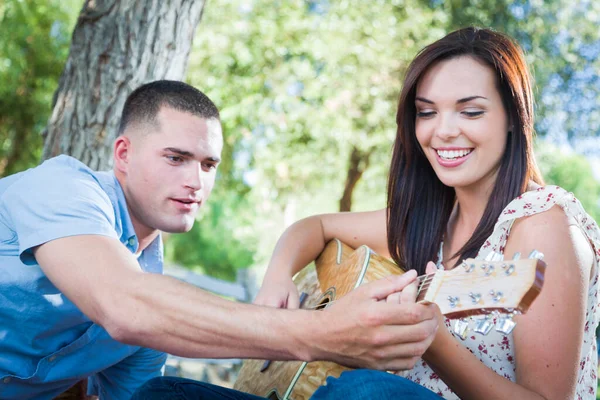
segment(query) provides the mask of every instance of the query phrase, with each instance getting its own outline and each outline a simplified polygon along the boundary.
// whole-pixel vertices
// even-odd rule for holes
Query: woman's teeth
[[[464,157],[472,152],[472,149],[464,149],[462,150],[436,150],[441,159],[451,160]]]

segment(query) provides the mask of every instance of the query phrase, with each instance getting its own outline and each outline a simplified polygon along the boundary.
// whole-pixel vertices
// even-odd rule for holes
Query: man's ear
[[[130,139],[126,136],[120,136],[115,140],[113,153],[114,161],[114,169],[126,175],[130,159],[131,149],[131,143]]]

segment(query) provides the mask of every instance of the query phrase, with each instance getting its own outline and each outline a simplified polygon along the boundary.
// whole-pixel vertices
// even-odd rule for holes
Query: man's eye
[[[166,156],[168,160],[172,162],[179,163],[183,161],[183,158],[179,156]]]

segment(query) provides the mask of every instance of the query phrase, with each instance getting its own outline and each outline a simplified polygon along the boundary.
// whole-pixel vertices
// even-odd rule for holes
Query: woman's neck
[[[453,257],[455,253],[461,249],[473,235],[483,216],[489,200],[493,186],[491,185],[486,188],[479,187],[475,189],[465,188],[459,188],[455,189],[456,197],[456,202],[448,223],[445,235],[443,250],[444,258],[443,262],[447,268],[451,268],[456,261]]]

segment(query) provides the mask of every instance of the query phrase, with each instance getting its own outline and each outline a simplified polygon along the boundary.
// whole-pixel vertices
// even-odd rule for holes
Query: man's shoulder
[[[60,155],[45,161],[38,166],[27,171],[33,174],[38,174],[53,180],[57,180],[64,176],[88,176],[93,177],[96,172],[77,159],[73,157],[65,155]]]
[[[80,211],[83,215],[92,212],[100,212],[110,220],[114,220],[114,202],[96,176],[95,171],[73,157],[62,155],[48,160],[36,167],[0,180],[0,215],[18,215],[23,218],[27,215],[34,215],[38,217],[42,214],[70,215]],[[66,214],[62,211],[67,205],[70,211]]]
[[[30,193],[34,196],[43,196],[48,192],[56,192],[63,188],[72,190],[73,187],[90,185],[99,187],[94,171],[78,160],[72,157],[64,155],[61,155],[45,161],[38,166],[16,174],[0,179],[0,195],[4,195],[7,192],[18,192],[25,191]]]

